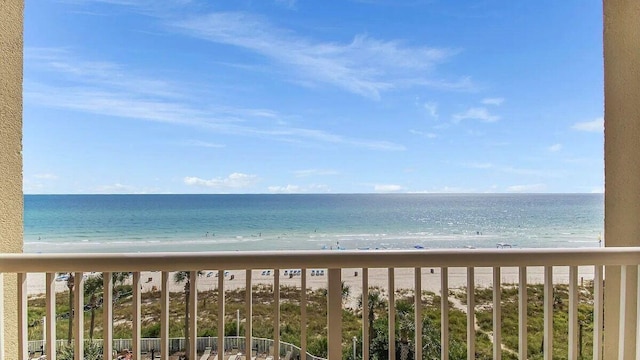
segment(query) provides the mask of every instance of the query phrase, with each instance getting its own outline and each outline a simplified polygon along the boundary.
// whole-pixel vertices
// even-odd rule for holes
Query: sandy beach
[[[362,291],[362,269],[342,269],[342,280],[350,289],[350,305],[356,302]],[[441,268],[422,268],[422,290],[432,292],[437,294],[441,293]],[[415,281],[413,268],[398,268],[394,270],[395,289],[414,289]],[[324,269],[307,269],[307,287],[311,289],[327,288],[328,282],[328,271]],[[46,292],[45,273],[32,273],[27,276],[28,296],[35,296]],[[226,271],[224,285],[225,290],[244,288],[246,284],[246,271]],[[161,290],[161,272],[141,272],[142,292]],[[368,283],[369,287],[377,287],[388,290],[388,269],[376,269],[369,269]],[[450,289],[466,287],[467,283],[467,268],[449,268],[448,280]],[[280,286],[290,286],[301,287],[301,278],[300,271],[290,271],[295,269],[280,269]],[[197,287],[202,291],[218,288],[218,271],[204,271],[203,275],[199,277]],[[476,268],[474,278],[476,287],[491,287],[493,283],[493,268]],[[252,270],[252,284],[274,285],[274,270]],[[518,268],[513,267],[501,268],[501,284],[516,284],[518,280]],[[527,284],[539,284],[543,283],[544,267],[528,267],[527,272]],[[569,284],[569,267],[553,267],[553,278],[554,284]],[[594,271],[593,267],[579,267],[579,283],[593,280]],[[182,292],[185,284],[175,283],[171,274],[169,292]],[[62,292],[67,290],[66,281],[56,281],[55,286],[56,292]],[[127,283],[132,283],[130,278]]]

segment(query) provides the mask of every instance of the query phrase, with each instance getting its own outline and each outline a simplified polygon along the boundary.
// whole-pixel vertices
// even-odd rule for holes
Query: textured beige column
[[[22,0],[1,0],[0,5],[0,170],[0,252],[7,253],[22,252],[23,236],[22,154],[22,111],[23,13],[24,5]],[[3,308],[4,327],[3,336],[3,348],[5,359],[18,359],[17,324],[17,285],[16,276],[7,274],[4,278],[4,304],[0,304]]]
[[[605,90],[605,243],[606,247],[629,246],[640,246],[640,3],[636,0],[604,0],[604,56]],[[605,299],[604,309],[605,315],[605,358],[614,358],[618,351],[618,333],[617,328],[619,321],[620,271],[607,266],[606,272]],[[627,299],[626,318],[631,320],[626,325],[624,359],[634,358],[636,310],[635,305],[635,287],[627,286]],[[629,274],[629,284],[635,281],[637,271]]]
[[[0,5],[0,170],[0,238],[0,252],[7,253],[22,252],[22,40],[22,31],[24,4],[22,0],[1,0]],[[18,320],[17,283],[15,274],[5,274],[4,279],[4,304],[0,304],[3,308],[4,328],[2,339],[5,344],[1,344],[5,359],[17,359],[18,349]]]

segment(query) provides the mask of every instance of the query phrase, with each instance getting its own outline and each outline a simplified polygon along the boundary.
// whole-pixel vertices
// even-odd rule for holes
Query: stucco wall
[[[640,3],[636,0],[604,0],[604,41],[605,91],[605,246],[640,246]],[[606,269],[605,303],[605,329],[615,329],[619,318],[619,310],[616,304],[620,297],[619,278],[619,271]],[[636,319],[635,288],[630,284],[635,281],[636,272],[633,271],[627,293],[627,319]],[[608,353],[604,358],[615,358],[613,349],[617,349],[618,333],[605,330],[605,343]],[[634,358],[635,348],[635,331],[627,329],[624,338],[628,340],[623,359]]]
[[[1,0],[0,5],[0,170],[0,238],[0,252],[22,252],[23,242],[22,148],[22,109],[23,45],[23,0]],[[17,312],[16,279],[15,275],[5,275],[4,296],[4,348],[6,359],[18,359],[17,332]]]

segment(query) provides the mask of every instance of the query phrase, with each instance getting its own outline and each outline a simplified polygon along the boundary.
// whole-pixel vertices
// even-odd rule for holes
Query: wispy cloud
[[[398,192],[403,190],[403,188],[401,185],[389,184],[377,184],[375,185],[374,186],[374,191],[377,192]]]
[[[544,169],[535,169],[521,168],[517,168],[510,166],[506,166],[502,167],[499,167],[498,170],[506,173],[519,175],[540,177],[541,178],[557,178],[562,176],[561,171],[552,171]]]
[[[98,193],[133,193],[135,189],[133,186],[123,184],[119,183],[114,183],[116,184],[106,185],[102,185],[95,188],[94,191]]]
[[[602,116],[591,121],[581,122],[576,123],[571,126],[571,129],[579,131],[592,132],[604,132],[604,119]]]
[[[426,76],[436,65],[445,61],[457,53],[457,50],[422,46],[409,46],[397,40],[388,41],[380,40],[364,35],[356,35],[350,43],[324,42],[300,36],[289,30],[276,27],[263,18],[242,12],[220,12],[172,22],[170,26],[191,36],[222,44],[243,48],[261,55],[266,59],[285,67],[296,79],[312,84],[321,83],[333,85],[355,94],[377,99],[383,91],[420,82],[427,84],[440,81]]]
[[[198,147],[211,148],[223,148],[227,146],[223,144],[221,144],[208,142],[204,141],[196,140],[190,140],[185,142],[185,145],[190,146]]]
[[[260,179],[255,175],[240,173],[233,173],[225,178],[220,178],[204,179],[196,177],[185,177],[183,182],[187,185],[192,186],[205,187],[215,189],[238,189],[250,187],[256,184]]]
[[[482,100],[481,103],[487,105],[493,105],[497,106],[501,105],[504,101],[504,98],[486,98]]]
[[[276,110],[260,108],[238,108],[210,104],[209,99],[199,94],[197,89],[187,87],[175,82],[149,79],[112,62],[102,61],[85,61],[76,59],[66,49],[26,49],[25,54],[25,65],[33,69],[28,74],[39,73],[47,76],[26,78],[24,84],[24,96],[26,104],[69,109],[93,114],[198,127],[219,133],[273,139],[271,140],[303,143],[314,142],[337,144],[383,151],[402,151],[407,149],[402,145],[382,140],[359,139],[335,134],[322,130],[288,126],[281,120],[282,116]],[[45,79],[51,79],[51,85]]]
[[[329,187],[325,185],[312,185],[306,186],[292,185],[290,184],[285,186],[270,186],[267,188],[270,193],[283,194],[306,193],[328,193],[331,191]]]
[[[34,175],[34,178],[44,180],[57,180],[58,178],[58,176],[54,174],[50,173],[45,173],[41,174],[38,174]]]
[[[544,184],[528,184],[526,185],[515,185],[507,187],[507,191],[510,192],[522,193],[529,192],[542,192],[546,190],[546,185]]]
[[[549,145],[548,150],[551,152],[557,152],[561,150],[562,148],[562,144],[554,144],[550,146]]]
[[[499,116],[491,114],[486,107],[473,107],[463,112],[459,113],[453,115],[453,119],[454,123],[458,123],[463,120],[479,120],[485,122],[494,122],[499,120],[500,118]]]
[[[426,110],[430,117],[435,118],[433,119],[438,119],[439,116],[438,111],[438,107],[437,103],[433,102],[427,102],[423,104],[423,108]]]
[[[437,137],[437,134],[431,132],[427,132],[416,130],[410,129],[412,130],[409,130],[410,133],[423,137],[432,139]]]
[[[562,173],[559,171],[552,171],[544,169],[540,169],[518,168],[511,166],[507,166],[495,164],[487,162],[472,162],[470,163],[465,163],[461,165],[467,168],[476,169],[490,169],[495,172],[499,172],[507,174],[512,174],[525,176],[529,177],[546,178],[557,178],[562,176]]]
[[[413,191],[409,193],[422,193],[426,194],[433,193],[474,193],[479,192],[475,189],[471,188],[467,188],[452,186],[445,186],[440,188],[428,190]]]

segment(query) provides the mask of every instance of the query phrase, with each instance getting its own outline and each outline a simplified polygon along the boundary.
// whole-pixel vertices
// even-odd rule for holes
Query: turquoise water
[[[602,194],[379,194],[324,195],[25,195],[24,234],[25,252],[122,252],[249,250],[268,250],[385,248],[396,249],[430,248],[493,247],[501,241],[520,247],[596,247],[604,225],[604,200]]]

